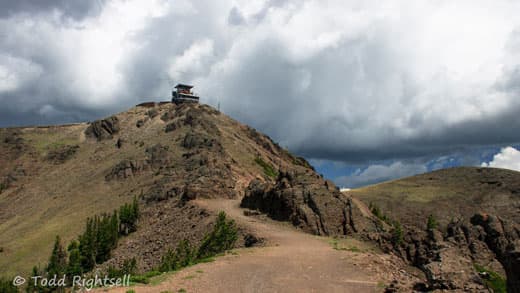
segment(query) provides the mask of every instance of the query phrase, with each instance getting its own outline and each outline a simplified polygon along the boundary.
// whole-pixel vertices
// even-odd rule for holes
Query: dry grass
[[[161,177],[151,171],[120,181],[105,181],[105,176],[113,166],[126,159],[145,160],[145,148],[158,144],[168,147],[173,166],[184,160],[181,155],[187,151],[181,147],[181,142],[188,128],[182,127],[165,134],[166,123],[160,119],[162,114],[173,109],[174,105],[167,104],[157,108],[159,114],[139,128],[135,126],[138,120],[147,119],[148,108],[136,107],[117,115],[121,125],[121,130],[114,139],[98,142],[91,139],[85,139],[84,130],[89,126],[85,123],[65,126],[19,128],[27,148],[20,158],[6,157],[2,155],[10,151],[8,147],[0,141],[0,179],[17,166],[25,170],[26,175],[19,178],[15,185],[0,194],[0,247],[4,249],[0,254],[0,276],[24,273],[29,273],[33,265],[46,265],[54,238],[58,233],[66,243],[76,237],[83,230],[86,218],[98,214],[111,211],[149,189]],[[217,125],[221,133],[220,139],[225,152],[234,160],[231,168],[236,185],[235,189],[242,190],[249,181],[263,173],[263,169],[253,161],[258,156],[276,168],[281,164],[287,164],[255,142],[249,135],[246,127],[224,115],[205,111],[203,115]],[[46,161],[45,157],[48,152],[63,145],[78,145],[79,149],[70,160],[58,165]],[[117,137],[125,141],[120,150],[115,146]],[[172,121],[179,121],[180,117],[174,117]],[[178,108],[185,112],[190,109]]]
[[[367,204],[374,203],[380,207],[383,213],[387,214],[403,223],[426,227],[427,217],[432,213],[442,226],[445,226],[449,221],[472,216],[476,212],[482,211],[502,215],[509,218],[520,220],[520,216],[513,208],[520,204],[520,172],[508,170],[488,168],[460,167],[441,170],[429,173],[352,190],[348,192]]]
[[[382,253],[380,249],[373,243],[366,241],[362,241],[358,239],[351,237],[345,238],[326,238],[326,239],[333,249],[341,251],[348,251],[356,253],[369,253],[367,252],[376,253]]]
[[[73,239],[84,229],[85,218],[105,212],[110,212],[124,203],[130,201],[139,191],[137,181],[123,184],[105,182],[104,176],[111,167],[122,159],[139,152],[131,149],[123,153],[118,151],[112,140],[98,143],[91,141],[81,141],[81,136],[87,124],[62,127],[40,128],[27,128],[22,131],[22,136],[29,149],[17,162],[24,167],[28,175],[16,182],[16,188],[12,188],[0,194],[0,214],[3,220],[0,224],[0,245],[4,250],[0,258],[0,275],[27,274],[34,265],[46,265],[50,253],[54,237],[59,234],[66,241]],[[80,147],[74,158],[61,165],[53,165],[44,161],[43,158],[50,149],[66,144],[78,144]]]

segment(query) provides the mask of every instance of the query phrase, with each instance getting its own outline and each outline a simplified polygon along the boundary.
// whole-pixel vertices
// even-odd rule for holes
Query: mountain
[[[101,271],[123,267],[134,259],[137,272],[145,273],[157,268],[172,249],[188,240],[192,244],[204,243],[214,227],[218,227],[217,214],[224,210],[238,227],[235,248],[262,246],[266,249],[248,250],[239,256],[225,256],[214,264],[204,264],[173,277],[161,291],[176,290],[204,268],[205,275],[186,285],[194,291],[238,291],[269,284],[276,287],[261,287],[267,290],[301,291],[311,288],[318,291],[372,291],[449,290],[483,291],[494,286],[506,275],[509,292],[518,292],[519,246],[519,173],[492,168],[460,168],[443,170],[342,193],[333,183],[319,175],[306,160],[293,155],[259,132],[234,120],[209,106],[195,103],[144,103],[116,115],[92,122],[67,125],[0,129],[0,276],[28,274],[34,265],[46,266],[57,234],[67,244],[86,229],[87,218],[111,213],[125,204],[137,202],[140,214],[135,231],[121,237],[105,259],[98,260],[95,269]],[[143,286],[139,291],[157,292],[157,288]]]
[[[60,235],[67,243],[83,231],[87,217],[110,212],[137,197],[142,205],[144,215],[137,232],[117,248],[113,262],[117,263],[129,255],[138,257],[140,269],[146,270],[156,266],[164,252],[182,238],[201,240],[213,219],[208,212],[190,203],[193,199],[208,198],[240,199],[251,182],[262,183],[275,182],[280,172],[296,174],[321,193],[313,196],[325,204],[343,204],[343,197],[332,183],[321,178],[304,159],[292,155],[263,134],[236,121],[208,106],[199,104],[145,103],[113,116],[95,122],[58,126],[0,129],[0,181],[1,185],[0,204],[0,245],[2,249],[0,261],[0,274],[10,275],[29,271],[36,264],[46,265],[55,236]],[[300,227],[318,234],[333,234],[342,233],[343,212],[339,209],[326,214],[326,218],[319,215],[319,206],[303,210],[293,218],[312,217],[313,223],[299,222]]]
[[[368,204],[372,202],[378,204],[382,210],[389,211],[393,217],[406,224],[413,224],[422,223],[426,227],[425,215],[433,214],[441,225],[446,225],[454,218],[467,218],[472,216],[477,212],[484,212],[501,216],[520,224],[519,202],[520,198],[520,172],[510,170],[491,168],[463,167],[456,167],[432,172],[411,177],[370,186],[355,190],[351,193]]]
[[[403,225],[405,233],[403,244],[390,249],[426,272],[431,284],[444,289],[469,287],[476,272],[485,267],[507,277],[509,292],[520,292],[520,172],[493,168],[457,167],[433,172],[353,190],[349,193],[370,206],[380,217],[397,221]]]

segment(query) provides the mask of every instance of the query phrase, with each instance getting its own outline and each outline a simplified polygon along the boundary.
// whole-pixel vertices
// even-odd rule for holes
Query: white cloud
[[[37,78],[42,74],[42,68],[36,64],[28,60],[7,55],[0,54],[0,92],[10,92],[14,91]]]
[[[483,162],[482,165],[484,167],[489,167],[509,169],[513,170],[520,171],[520,151],[512,147],[506,147],[502,148],[500,152],[494,155],[493,160],[489,162]]]
[[[200,74],[205,71],[208,66],[207,62],[212,55],[214,49],[213,45],[213,41],[208,39],[204,39],[195,42],[187,49],[180,55],[175,57],[171,63],[169,74],[173,80],[179,80],[181,76]]]
[[[41,100],[44,105],[55,102],[56,99],[61,99],[63,103],[73,103],[89,108],[101,107],[115,104],[130,93],[125,94],[124,73],[121,66],[126,63],[133,52],[141,46],[134,38],[151,19],[163,16],[164,11],[168,9],[161,0],[149,1],[131,1],[116,0],[107,2],[99,16],[66,23],[61,22],[61,13],[56,10],[43,14],[34,15],[18,14],[6,19],[0,19],[0,35],[10,35],[7,39],[0,41],[0,53],[12,55],[11,59],[18,59],[39,68],[45,77],[26,87],[40,86],[33,100]]]
[[[12,73],[9,69],[2,65],[0,65],[0,92],[9,91],[15,90],[18,86],[18,80],[17,76]]]
[[[427,172],[427,168],[425,165],[417,163],[405,163],[398,161],[388,165],[377,164],[375,165],[370,165],[364,169],[358,169],[352,175],[338,177],[334,181],[341,186],[347,186],[353,188],[395,179],[414,175]]]
[[[515,11],[520,11],[520,2],[504,0],[419,1],[331,0],[325,2],[317,0],[183,0],[175,1],[114,0],[106,2],[98,15],[63,22],[59,10],[34,14],[18,14],[0,19],[0,54],[26,61],[41,69],[40,77],[21,84],[9,66],[0,67],[0,76],[5,77],[0,86],[0,101],[10,100],[10,114],[20,107],[33,107],[35,116],[44,105],[50,105],[60,113],[105,113],[124,109],[147,97],[169,97],[171,77],[176,82],[193,83],[204,102],[214,105],[219,101],[224,112],[269,134],[283,145],[309,158],[350,161],[362,161],[424,156],[433,153],[445,155],[469,145],[504,144],[520,141],[520,135],[512,130],[520,124],[514,113],[520,106],[520,56],[517,49],[520,43],[520,19]],[[20,120],[28,118],[20,112]]]

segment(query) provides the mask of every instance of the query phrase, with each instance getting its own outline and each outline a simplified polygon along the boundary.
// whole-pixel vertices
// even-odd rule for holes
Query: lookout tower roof
[[[195,86],[184,84],[179,83],[179,85],[178,83],[175,87],[177,90],[178,88],[185,89],[190,89],[194,87]]]

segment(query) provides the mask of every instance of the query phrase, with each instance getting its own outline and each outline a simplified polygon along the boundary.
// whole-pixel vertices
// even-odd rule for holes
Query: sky
[[[306,158],[323,174],[341,186],[356,187],[453,166],[488,166],[519,170],[520,128],[520,2],[504,0],[406,1],[344,0],[66,0],[0,0],[0,127],[39,124],[50,124],[94,120],[126,109],[144,101],[169,99],[172,86],[178,82],[194,84],[204,103],[220,107],[223,112],[266,133],[281,145]]]

